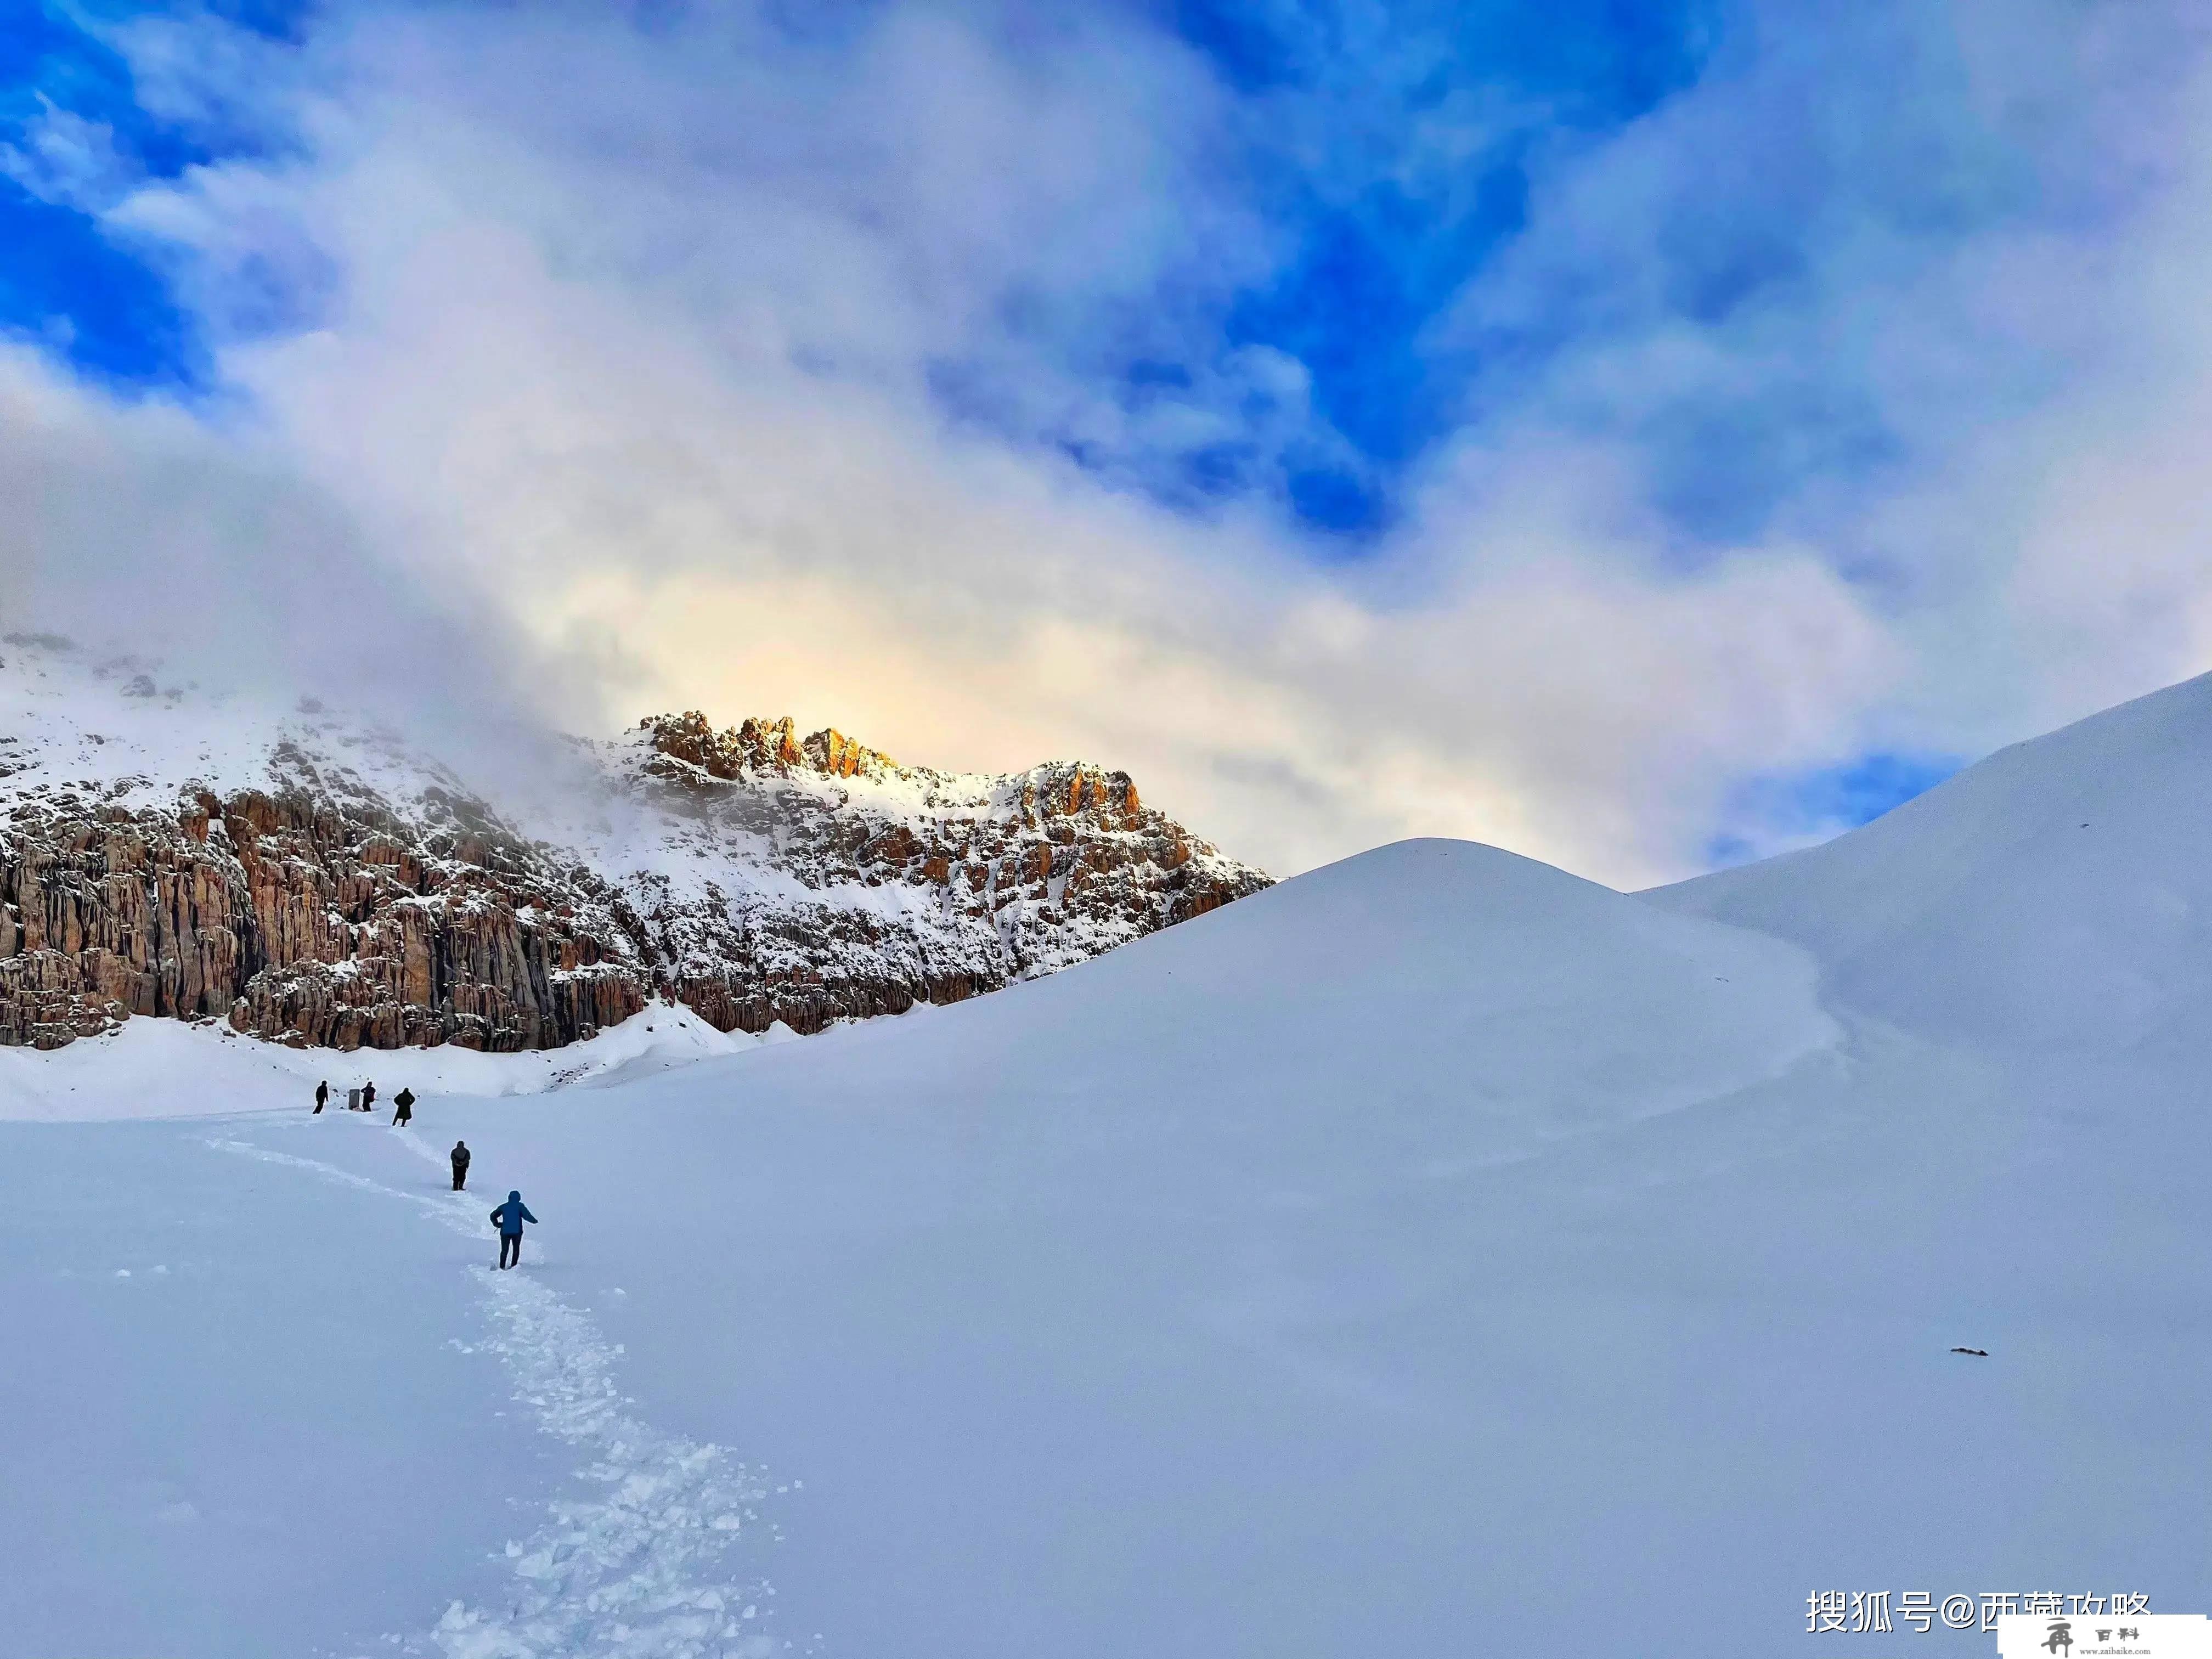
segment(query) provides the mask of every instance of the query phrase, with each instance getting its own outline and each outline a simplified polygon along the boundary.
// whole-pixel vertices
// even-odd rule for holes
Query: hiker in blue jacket
[[[489,1212],[491,1221],[498,1226],[501,1237],[501,1255],[498,1265],[501,1269],[519,1265],[525,1223],[535,1224],[537,1220],[522,1201],[519,1190],[511,1191],[506,1202]]]

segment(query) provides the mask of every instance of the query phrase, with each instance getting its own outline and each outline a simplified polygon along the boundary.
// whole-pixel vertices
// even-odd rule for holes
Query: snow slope
[[[1822,960],[1835,999],[1932,1037],[1988,1043],[2115,1049],[2148,1042],[2196,1053],[2212,1006],[2212,858],[2205,854],[2212,813],[2212,675],[2179,684],[1998,753],[1861,830],[1824,845],[1644,895],[1667,909],[1723,920],[1802,943]]]
[[[1880,880],[1760,916],[1787,939],[1683,912],[1684,893],[1627,897],[1492,849],[1431,841],[1380,849],[990,998],[584,1089],[491,1099],[423,1088],[416,1134],[297,1106],[298,1081],[201,1032],[173,1063],[217,1099],[292,1109],[158,1123],[0,1123],[0,1286],[18,1357],[0,1376],[0,1653],[776,1655],[1188,1659],[1520,1651],[1764,1658],[1802,1642],[1809,1592],[2142,1594],[2161,1612],[2212,1608],[2212,1444],[2202,1430],[2212,1352],[2203,1039],[2174,1012],[2029,1047],[2007,1027],[2044,963],[2129,1013],[2124,975],[2185,974],[2191,937],[2094,934],[2094,957],[2042,936],[2026,902],[1992,936],[1942,921],[2000,912],[1974,858],[1899,852]],[[2081,874],[2121,895],[2195,880],[2150,834],[2161,772],[2203,764],[2193,721],[2153,701],[2094,745],[2030,746],[2013,801],[2082,799],[2145,828]],[[521,1274],[495,1275],[477,1215],[513,1185],[541,1218]],[[1839,1650],[1987,1655],[1992,1636],[1899,1628]],[[1923,1002],[1872,1007],[1882,938],[1916,951]],[[1998,893],[2072,843],[1991,836]],[[478,1156],[471,1212],[446,1192],[439,1149],[465,1133]],[[129,1058],[125,1035],[81,1045],[84,1090]],[[1973,989],[1984,968],[2019,982],[2000,998]]]

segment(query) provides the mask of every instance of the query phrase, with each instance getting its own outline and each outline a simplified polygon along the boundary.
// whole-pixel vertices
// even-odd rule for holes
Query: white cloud
[[[1128,307],[1136,329],[1161,272],[1204,272],[1226,291],[1283,255],[1224,181],[1218,149],[1247,112],[1172,46],[1100,21],[1012,34],[956,11],[909,4],[845,40],[793,43],[742,8],[651,33],[590,11],[332,15],[302,52],[254,64],[257,103],[237,80],[187,76],[173,24],[118,38],[157,68],[172,108],[282,114],[300,141],[137,191],[112,222],[173,249],[237,398],[210,418],[64,391],[14,363],[0,463],[53,507],[17,531],[9,564],[38,568],[41,605],[93,611],[99,589],[55,568],[58,550],[115,546],[191,616],[195,580],[235,607],[192,626],[283,638],[286,672],[357,654],[362,621],[334,583],[367,581],[392,631],[410,594],[444,621],[412,672],[439,679],[481,628],[498,684],[527,683],[553,717],[612,726],[663,705],[799,714],[922,762],[1003,768],[1069,752],[1130,768],[1147,793],[1231,849],[1285,872],[1407,832],[1480,836],[1627,884],[1694,868],[1739,778],[1845,759],[1863,741],[1982,744],[2202,665],[2208,641],[2188,435],[2203,412],[2204,337],[2191,307],[2202,180],[2154,178],[2094,234],[1979,230],[1899,252],[1874,210],[1816,225],[1790,252],[1816,262],[1791,302],[1699,325],[1668,294],[1684,191],[1769,190],[1753,162],[1728,184],[1698,171],[1787,104],[1790,78],[1724,76],[1607,146],[1586,146],[1541,174],[1528,237],[1467,300],[1468,317],[1518,326],[1603,272],[1585,335],[1509,407],[1443,448],[1418,485],[1409,525],[1374,559],[1331,565],[1259,507],[1189,519],[1063,458],[949,421],[931,377],[949,359],[978,364],[1028,422],[1141,455],[1170,420],[1182,442],[1264,388],[1289,422],[1310,422],[1297,365],[1253,353],[1174,410],[1132,416],[1051,349],[1061,310]],[[1678,412],[1844,392],[1871,399],[1912,447],[1899,466],[1841,485],[1808,467],[1765,531],[1689,558],[1656,500]],[[2046,47],[1973,63],[2005,26],[1959,12],[1964,79],[2014,130],[2021,98],[2056,98]],[[1971,331],[2050,337],[2054,386],[1974,398],[1976,377],[2021,359]],[[2045,141],[2120,154],[2130,116],[2064,106],[2086,129]],[[2085,291],[2138,307],[2107,328],[2069,313]],[[1481,124],[1474,109],[1439,121],[1435,165]],[[2128,362],[2164,364],[2130,409]],[[266,327],[268,289],[297,313]]]

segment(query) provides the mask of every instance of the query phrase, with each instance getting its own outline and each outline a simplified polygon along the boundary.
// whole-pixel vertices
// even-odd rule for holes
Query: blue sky
[[[2193,635],[2050,654],[2007,609],[2035,533],[1984,440],[2002,428],[2051,464],[2106,430],[2128,357],[2160,346],[2125,316],[2126,251],[2158,236],[2191,180],[2170,161],[2204,52],[2187,8],[1875,4],[1820,13],[1753,0],[1463,5],[1354,0],[1110,0],[1051,15],[989,3],[494,8],[330,2],[313,7],[22,7],[0,46],[0,333],[85,398],[180,412],[226,453],[314,484],[368,546],[406,514],[507,549],[490,592],[557,541],[580,568],[631,559],[605,515],[635,470],[548,526],[570,477],[495,512],[489,501],[544,445],[435,467],[370,501],[365,470],[331,460],[334,422],[392,420],[350,435],[354,455],[395,453],[504,384],[572,392],[594,430],[634,390],[599,341],[670,363],[699,410],[643,409],[607,453],[670,454],[710,418],[732,424],[645,514],[688,550],[635,568],[744,589],[775,568],[838,577],[943,614],[941,650],[1112,626],[1117,648],[1214,680],[1249,731],[1159,739],[1153,763],[1236,819],[1328,799],[1331,848],[1387,829],[1452,827],[1637,873],[1749,855],[1874,817],[2021,726],[2192,665]],[[1022,550],[951,551],[916,576],[900,517],[753,534],[741,410],[773,398],[826,433],[809,457],[893,441],[958,500],[925,526],[958,550],[1004,531],[1011,466],[1048,496]],[[1343,770],[1265,751],[1299,697],[1450,757],[1448,801],[1363,807],[1395,761]],[[642,619],[605,656],[641,684],[714,676]],[[860,672],[832,654],[773,689],[837,706]],[[497,343],[497,368],[442,385],[440,365]],[[915,740],[988,726],[945,704]],[[1095,740],[1154,744],[1133,715]],[[478,278],[513,258],[514,304]],[[2080,626],[2082,606],[2053,602],[2046,635]],[[892,493],[889,465],[843,494]]]
[[[1531,326],[1467,344],[1432,337],[1486,262],[1526,226],[1528,156],[1540,147],[1602,138],[1692,84],[1719,47],[1729,21],[1710,0],[1659,5],[1584,0],[1553,6],[1236,4],[1190,0],[1135,7],[1135,16],[1188,47],[1248,103],[1249,118],[1218,158],[1223,187],[1238,193],[1275,235],[1279,257],[1248,281],[1224,287],[1168,266],[1150,290],[1092,308],[1050,307],[1025,319],[1019,293],[1001,296],[1010,333],[1036,330],[1026,349],[1059,358],[1131,407],[1175,398],[1241,347],[1266,347],[1297,361],[1310,375],[1316,432],[1240,434],[1182,453],[1130,456],[1071,440],[1065,451],[1182,507],[1265,491],[1314,536],[1316,557],[1355,557],[1395,520],[1405,471],[1466,420],[1491,375],[1507,376],[1569,336],[1571,324]],[[0,180],[9,246],[4,324],[46,335],[74,367],[124,382],[202,386],[210,373],[206,340],[166,278],[158,251],[118,243],[92,214]],[[43,3],[5,44],[6,136],[18,145],[53,106],[107,126],[125,161],[155,178],[257,150],[266,133],[172,119],[143,107],[125,58],[55,4]],[[947,409],[1002,423],[1020,441],[1054,436],[994,387],[987,362],[952,359],[937,366]],[[1761,486],[1726,455],[1733,434],[1700,435],[1703,461],[1677,492],[1686,519],[1726,516]],[[1495,106],[1477,143],[1446,169],[1424,162],[1422,122],[1468,98]],[[215,15],[281,41],[311,25],[313,8],[235,4],[212,8]],[[1732,257],[1687,301],[1705,309],[1747,299],[1762,277],[1754,256]],[[162,9],[109,7],[95,14],[106,24]]]
[[[1264,281],[1229,295],[1218,327],[1225,344],[1270,346],[1299,361],[1312,374],[1316,411],[1346,443],[1344,456],[1283,454],[1278,461],[1290,510],[1317,532],[1358,540],[1387,526],[1394,512],[1393,483],[1426,447],[1460,424],[1491,353],[1436,348],[1427,337],[1488,258],[1525,227],[1529,149],[1565,134],[1605,133],[1632,122],[1694,80],[1713,44],[1714,7],[1583,1],[1550,8],[1407,5],[1360,28],[1329,9],[1192,3],[1169,8],[1170,24],[1240,91],[1258,99],[1313,99],[1350,114],[1343,131],[1323,136],[1319,169],[1301,155],[1259,147],[1246,160],[1255,195],[1285,228],[1287,258]],[[1460,163],[1443,173],[1408,166],[1421,118],[1473,94],[1512,106]],[[1368,86],[1376,33],[1409,52],[1377,89]],[[1498,342],[1501,357],[1542,343]]]
[[[1784,776],[1753,778],[1740,786],[1736,807],[1737,816],[1758,824],[1788,828],[1808,837],[1824,837],[1867,823],[1942,782],[1959,770],[1962,762],[1956,757],[1872,752],[1844,764]],[[1710,860],[1717,867],[1738,864],[1759,856],[1763,848],[1742,834],[1724,833],[1715,837],[1709,849]]]
[[[68,203],[41,199],[15,179],[3,179],[0,192],[0,325],[33,334],[80,371],[127,382],[188,383],[206,372],[192,324],[158,271],[110,238],[90,216]],[[0,129],[19,144],[52,105],[112,124],[143,167],[173,173],[200,155],[196,147],[138,112],[127,65],[43,4],[18,5],[9,27],[0,30]]]
[[[113,386],[205,392],[213,374],[205,330],[175,289],[159,249],[118,235],[100,222],[108,186],[141,179],[174,179],[188,167],[259,153],[267,134],[206,107],[185,118],[143,101],[129,61],[103,36],[106,29],[163,9],[110,4],[59,6],[48,0],[15,0],[8,27],[0,29],[0,137],[35,168],[39,131],[72,115],[102,130],[118,167],[115,179],[83,180],[88,194],[17,175],[0,179],[0,326],[37,338],[73,368]],[[210,19],[273,41],[287,41],[313,12],[308,6],[226,0],[204,9]]]

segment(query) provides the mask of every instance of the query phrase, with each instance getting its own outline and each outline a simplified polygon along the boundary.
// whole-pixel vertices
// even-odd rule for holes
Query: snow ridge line
[[[484,1345],[506,1364],[517,1401],[530,1407],[541,1431],[580,1449],[586,1461],[575,1472],[595,1495],[552,1499],[547,1520],[527,1539],[506,1545],[515,1582],[504,1609],[453,1603],[427,1635],[396,1639],[398,1653],[469,1659],[766,1659],[793,1644],[772,1638],[764,1625],[775,1589],[764,1580],[734,1583],[714,1571],[757,1514],[768,1489],[761,1473],[731,1459],[724,1449],[659,1431],[629,1413],[612,1374],[622,1347],[608,1343],[588,1318],[527,1274],[477,1266],[471,1269],[486,1301],[494,1334]],[[455,1231],[483,1240],[476,1197],[410,1194],[332,1165],[234,1139],[209,1139],[210,1147],[307,1171],[347,1186],[410,1201]],[[434,1164],[443,1161],[407,1131],[398,1138]]]

